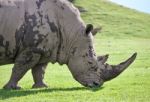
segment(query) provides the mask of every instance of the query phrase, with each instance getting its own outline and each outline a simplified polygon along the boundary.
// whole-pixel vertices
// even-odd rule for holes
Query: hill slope
[[[95,25],[102,25],[103,29],[102,36],[107,37],[119,37],[123,38],[134,37],[150,38],[150,15],[138,12],[134,10],[129,9],[122,6],[117,5],[112,3],[107,0],[76,0],[76,4],[81,6],[87,9],[90,12],[84,13],[82,13],[82,16],[87,23],[92,23]]]

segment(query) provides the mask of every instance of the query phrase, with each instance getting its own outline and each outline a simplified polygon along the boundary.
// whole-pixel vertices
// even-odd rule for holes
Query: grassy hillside
[[[18,91],[12,91],[0,89],[0,98],[0,102],[149,102],[150,98],[150,45],[149,47],[150,39],[150,15],[142,13],[119,6],[109,2],[106,0],[76,0],[75,4],[83,7],[89,11],[81,15],[85,22],[94,24],[96,26],[102,26],[103,28],[102,33],[96,34],[94,46],[95,44],[96,51],[98,55],[109,53],[110,57],[108,62],[112,64],[116,64],[124,60],[128,57],[134,52],[138,52],[138,56],[136,61],[123,73],[115,79],[104,84],[102,88],[95,90],[90,90],[82,86],[72,78],[71,74],[65,65],[63,66],[49,64],[46,72],[45,81],[48,84],[49,88],[45,89],[30,89],[33,83],[32,78],[30,70],[23,79],[18,83],[24,88]],[[0,88],[7,82],[10,76],[11,70],[12,65],[6,65],[4,66],[0,66]]]
[[[108,2],[108,0],[76,0],[76,4],[81,6],[87,9],[90,12],[84,13],[83,12],[82,16],[87,23],[91,23],[96,25],[99,26],[101,25],[103,28],[102,36],[108,37],[119,38],[139,37],[146,38],[150,38],[150,28],[149,30],[150,24],[150,15],[142,13],[137,12],[134,10],[130,10],[124,7]]]

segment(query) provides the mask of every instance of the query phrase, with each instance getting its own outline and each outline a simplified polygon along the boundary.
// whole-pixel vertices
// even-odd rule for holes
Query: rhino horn
[[[101,71],[101,75],[103,76],[101,76],[104,81],[108,81],[116,77],[126,69],[135,59],[137,55],[137,53],[134,53],[131,57],[124,62],[121,63],[117,65],[113,65],[105,64],[104,70],[103,68]]]
[[[98,61],[103,63],[104,64],[107,60],[109,56],[107,53],[106,55],[100,56],[97,57],[97,59]]]

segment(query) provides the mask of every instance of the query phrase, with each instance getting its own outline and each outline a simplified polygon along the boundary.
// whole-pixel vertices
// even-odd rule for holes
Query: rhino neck
[[[59,41],[58,48],[57,52],[56,61],[57,62],[62,65],[63,64],[68,64],[69,60],[70,60],[71,56],[73,56],[76,50],[77,42],[79,38],[80,40],[81,29],[77,29],[76,31],[71,31],[73,30],[68,31],[68,29],[63,26],[59,25],[58,35],[57,33],[57,35],[59,40],[57,41]]]
[[[74,51],[76,47],[75,48],[76,44],[76,43],[82,34],[84,32],[81,32],[85,29],[85,25],[80,17],[80,14],[78,10],[71,4],[68,1],[58,0],[57,3],[56,3],[53,5],[55,10],[55,17],[57,21],[55,22],[57,22],[58,30],[57,36],[59,40],[58,39],[59,44],[57,45],[58,47],[57,52],[57,56],[56,61],[60,64],[68,64],[68,62],[70,58],[70,57]]]

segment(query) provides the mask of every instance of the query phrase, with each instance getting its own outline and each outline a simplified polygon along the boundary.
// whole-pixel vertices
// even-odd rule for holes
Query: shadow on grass
[[[22,90],[23,89],[19,90],[10,90],[0,89],[0,98],[4,100],[9,98],[16,97],[26,96],[30,95],[34,95],[40,93],[50,93],[51,94],[53,92],[59,92],[63,91],[64,92],[79,91],[87,91],[88,90],[93,92],[103,89],[103,87],[99,88],[93,89],[82,87],[74,87],[70,88],[48,88],[40,89],[36,89]]]

